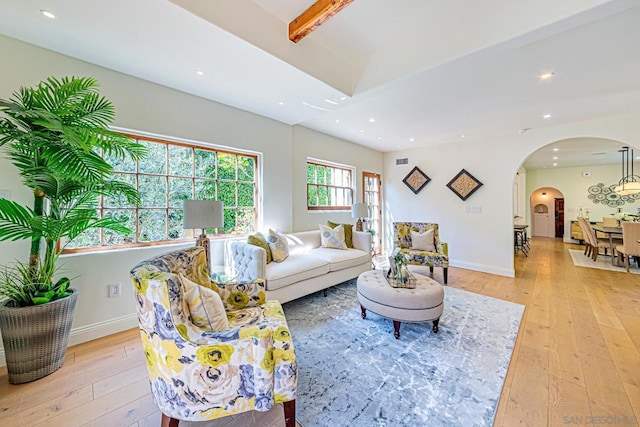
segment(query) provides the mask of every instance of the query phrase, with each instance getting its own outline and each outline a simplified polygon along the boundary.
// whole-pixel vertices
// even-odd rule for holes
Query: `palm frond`
[[[0,199],[0,241],[11,240],[17,240],[30,239],[37,234],[32,227],[34,215],[33,211],[15,202],[4,199]]]

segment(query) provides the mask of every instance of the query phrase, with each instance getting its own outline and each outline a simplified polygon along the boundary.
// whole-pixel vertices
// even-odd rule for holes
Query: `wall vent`
[[[408,164],[408,158],[400,158],[396,159],[396,165],[404,165]]]

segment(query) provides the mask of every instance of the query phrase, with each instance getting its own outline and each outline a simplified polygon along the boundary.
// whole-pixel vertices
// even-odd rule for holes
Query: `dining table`
[[[596,232],[600,232],[608,236],[610,247],[610,252],[612,261],[612,265],[615,265],[613,238],[614,235],[618,235],[622,238],[622,227],[607,227],[600,225],[593,225],[592,227]]]

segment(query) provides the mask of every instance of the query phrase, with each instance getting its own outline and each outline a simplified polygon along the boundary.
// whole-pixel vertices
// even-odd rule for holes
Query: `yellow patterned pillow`
[[[286,236],[281,233],[275,231],[271,229],[269,229],[267,240],[272,255],[273,261],[277,262],[281,262],[285,260],[289,255],[289,251],[288,242]]]
[[[265,249],[266,255],[266,262],[267,264],[273,261],[272,254],[268,243],[265,236],[262,233],[258,232],[254,234],[247,237],[247,243],[253,245],[261,247]]]
[[[347,248],[345,241],[345,235],[344,228],[341,224],[334,228],[320,224],[319,227],[320,227],[321,245],[323,247],[337,249],[342,249],[346,250]]]
[[[197,284],[180,274],[179,278],[182,285],[182,295],[188,307],[193,324],[203,329],[215,331],[229,329],[229,325],[226,312],[221,299],[218,293],[211,289]]]

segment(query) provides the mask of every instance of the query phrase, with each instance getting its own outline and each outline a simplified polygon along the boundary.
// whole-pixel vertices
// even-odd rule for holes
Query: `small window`
[[[309,210],[348,210],[351,206],[353,198],[353,169],[349,167],[333,164],[315,161],[307,161],[307,204]]]

